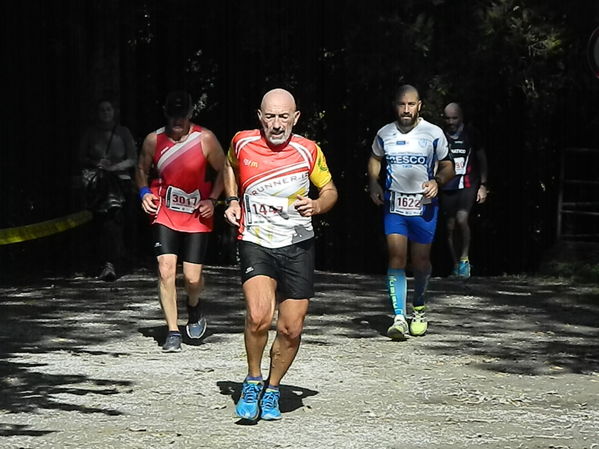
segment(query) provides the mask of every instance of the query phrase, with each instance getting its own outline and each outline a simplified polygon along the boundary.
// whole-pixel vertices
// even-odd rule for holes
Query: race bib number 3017
[[[172,210],[192,214],[198,206],[201,199],[200,192],[196,189],[194,192],[188,193],[174,186],[169,186],[166,193],[166,206]]]

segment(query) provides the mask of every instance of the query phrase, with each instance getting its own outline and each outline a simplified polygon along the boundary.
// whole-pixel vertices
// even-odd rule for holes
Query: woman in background
[[[103,265],[102,270],[98,278],[107,281],[114,281],[118,275],[115,265],[122,263],[124,240],[125,211],[128,207],[133,189],[131,173],[137,158],[134,139],[129,129],[116,123],[114,103],[109,100],[103,99],[97,103],[95,124],[87,129],[81,139],[79,157],[82,169],[87,206],[93,213],[99,235],[94,240],[97,244],[98,254]]]

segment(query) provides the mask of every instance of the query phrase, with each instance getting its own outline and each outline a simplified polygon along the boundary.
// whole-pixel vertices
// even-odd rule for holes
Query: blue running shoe
[[[453,268],[450,275],[449,276],[450,279],[457,279],[459,276],[459,264],[456,263]]]
[[[463,279],[469,279],[471,275],[470,271],[470,265],[469,261],[460,261],[458,267],[458,278]]]
[[[278,420],[282,418],[281,413],[279,407],[280,391],[268,388],[267,388],[262,398],[261,403],[261,418],[265,420]]]
[[[236,412],[237,416],[243,419],[250,420],[252,421],[257,419],[259,415],[259,397],[263,388],[263,383],[259,381],[252,381],[244,380],[242,387],[241,396],[236,406]]]

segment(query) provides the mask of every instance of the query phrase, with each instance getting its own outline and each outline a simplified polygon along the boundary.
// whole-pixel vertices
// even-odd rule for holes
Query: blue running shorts
[[[385,205],[384,224],[384,231],[386,235],[393,234],[398,234],[406,236],[408,240],[422,244],[429,244],[433,242],[434,238],[439,209],[438,202],[435,198],[432,203],[424,206],[423,214],[420,216],[404,216],[394,213],[389,212],[389,205],[387,201]]]

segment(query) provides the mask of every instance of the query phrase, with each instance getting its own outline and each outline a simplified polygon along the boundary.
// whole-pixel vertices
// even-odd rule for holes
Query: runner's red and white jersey
[[[199,201],[209,198],[212,188],[212,183],[206,179],[206,167],[208,162],[204,154],[201,142],[202,128],[198,125],[192,123],[189,134],[185,140],[178,142],[171,139],[162,128],[156,131],[157,138],[153,161],[156,170],[158,174],[158,178],[152,181],[151,187],[152,193],[159,197],[158,210],[154,223],[161,224],[177,231],[190,232],[211,232],[213,225],[213,219],[200,217],[198,209]]]
[[[299,135],[292,135],[288,143],[275,147],[270,146],[260,130],[239,131],[233,138],[227,156],[231,165],[238,173],[238,183],[242,214],[238,238],[269,248],[278,248],[306,240],[314,236],[311,218],[301,216],[293,205],[299,195],[307,197],[311,182],[320,189],[332,180],[323,152],[316,143]]]

